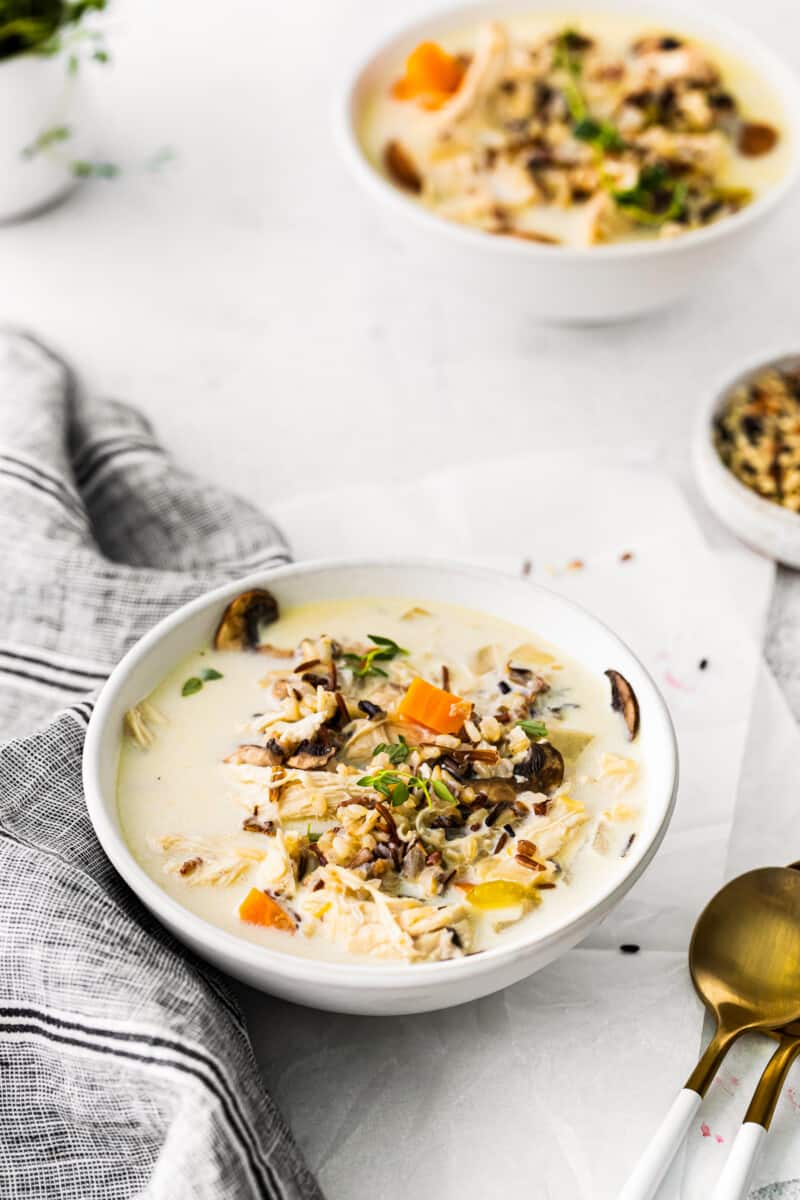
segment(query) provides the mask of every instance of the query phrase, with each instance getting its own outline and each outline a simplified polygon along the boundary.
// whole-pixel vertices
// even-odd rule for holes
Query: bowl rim
[[[401,192],[373,166],[362,149],[356,126],[359,85],[373,63],[399,43],[416,36],[433,35],[437,27],[445,28],[461,14],[467,22],[495,12],[498,17],[521,10],[547,10],[556,16],[564,1],[553,5],[546,0],[463,0],[412,22],[400,23],[380,37],[371,49],[352,59],[336,89],[333,114],[335,139],[354,176],[372,195],[390,205],[398,213],[409,217],[422,227],[474,248],[551,263],[558,258],[590,263],[684,253],[735,234],[765,216],[784,200],[800,178],[800,80],[781,57],[745,26],[715,13],[698,15],[688,5],[646,0],[590,0],[595,11],[616,11],[656,15],[674,13],[676,25],[685,20],[687,29],[706,27],[712,42],[715,34],[743,48],[737,54],[759,77],[768,76],[771,88],[780,103],[790,137],[791,156],[784,175],[742,210],[711,224],[672,238],[612,243],[590,246],[553,246],[510,238],[502,238],[436,214]],[[567,14],[576,16],[570,7]]]
[[[769,523],[787,534],[800,534],[800,514],[765,498],[741,481],[721,459],[714,443],[714,419],[735,387],[749,380],[765,369],[792,358],[800,363],[800,350],[775,347],[766,351],[761,351],[757,357],[749,356],[733,371],[727,369],[724,375],[719,374],[700,407],[694,429],[694,452],[696,466],[702,482],[708,472],[714,481],[740,510],[744,509],[761,521]],[[731,526],[738,532],[734,519]]]
[[[656,805],[656,820],[649,840],[641,839],[624,873],[566,916],[565,920],[541,937],[532,936],[509,946],[497,946],[472,956],[430,963],[344,963],[294,955],[250,942],[215,925],[187,909],[160,887],[136,860],[111,814],[117,811],[117,793],[106,799],[100,780],[101,755],[108,739],[119,739],[119,731],[109,720],[116,698],[132,671],[155,651],[162,639],[194,614],[224,603],[234,594],[255,586],[267,586],[284,578],[351,569],[401,568],[467,575],[496,583],[521,581],[517,574],[462,562],[426,558],[345,556],[308,560],[260,570],[210,589],[162,619],[129,649],[111,673],[101,691],[89,721],[83,754],[82,774],[87,809],[98,840],[118,873],[145,905],[171,928],[177,927],[196,944],[208,947],[209,956],[240,963],[260,974],[270,970],[291,980],[348,990],[401,988],[408,990],[488,973],[564,938],[596,910],[604,912],[639,879],[662,843],[676,805],[679,771],[677,739],[667,705],[653,677],[635,653],[613,630],[581,605],[537,583],[525,581],[525,585],[578,614],[612,639],[638,665],[651,689],[653,713],[658,721],[669,765],[664,784],[648,791],[648,805]]]

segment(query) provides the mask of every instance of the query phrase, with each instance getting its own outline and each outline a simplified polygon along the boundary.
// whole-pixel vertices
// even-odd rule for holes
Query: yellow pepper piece
[[[537,902],[538,897],[529,888],[520,883],[508,880],[494,880],[475,885],[466,895],[467,901],[476,908],[486,911],[511,907],[527,901]]]

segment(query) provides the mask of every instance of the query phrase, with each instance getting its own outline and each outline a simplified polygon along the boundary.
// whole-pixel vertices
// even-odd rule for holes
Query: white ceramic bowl
[[[741,482],[722,462],[713,441],[713,420],[732,390],[770,366],[800,362],[800,353],[775,353],[749,363],[714,389],[699,413],[693,437],[694,466],[699,486],[709,506],[722,523],[754,549],[769,557],[794,568],[800,568],[800,515],[765,499]]]
[[[101,844],[120,874],[151,911],[185,944],[223,970],[258,988],[299,1003],[335,1011],[370,1014],[397,1014],[433,1010],[481,997],[527,976],[571,948],[619,901],[645,869],[662,840],[673,809],[677,784],[677,753],[673,729],[664,701],[642,664],[613,633],[577,605],[521,579],[466,566],[415,562],[337,562],[300,563],[263,572],[216,590],[183,607],[155,627],[125,656],[106,684],[89,725],[84,754],[84,784],[89,813]],[[530,628],[567,650],[595,674],[614,666],[631,681],[641,707],[640,749],[646,766],[648,800],[642,829],[625,860],[621,876],[546,936],[537,936],[534,921],[510,932],[506,944],[471,957],[430,964],[342,964],[306,959],[263,948],[216,928],[177,903],[144,872],[123,840],[117,808],[116,783],[124,712],[147,695],[182,658],[211,640],[224,605],[241,590],[258,585],[268,586],[284,609],[301,602],[372,595],[458,602]]]
[[[491,3],[463,4],[406,27],[371,51],[347,75],[340,92],[336,120],[339,142],[357,178],[384,208],[393,229],[404,235],[404,244],[428,272],[444,277],[455,287],[548,321],[590,323],[616,321],[663,307],[691,292],[713,270],[746,245],[791,189],[800,171],[800,85],[794,73],[750,32],[713,15],[702,15],[656,0],[582,0],[578,6],[546,0],[496,0]],[[488,18],[500,18],[514,11],[543,11],[574,20],[576,9],[583,16],[622,11],[658,25],[696,35],[747,62],[770,86],[783,108],[790,145],[790,162],[785,176],[745,209],[710,226],[666,240],[578,248],[541,245],[485,233],[435,215],[392,184],[368,161],[358,137],[358,122],[365,101],[375,86],[381,85],[416,44]]]

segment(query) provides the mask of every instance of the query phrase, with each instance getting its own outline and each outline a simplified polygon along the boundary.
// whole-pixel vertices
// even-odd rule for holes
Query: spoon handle
[[[731,1044],[742,1031],[718,1027],[683,1089],[679,1093],[619,1195],[617,1200],[651,1200],[677,1151],[714,1075]]]
[[[777,1101],[790,1067],[800,1053],[800,1039],[783,1036],[780,1040],[779,1045],[763,1072],[713,1194],[712,1200],[740,1200],[747,1195],[748,1187],[772,1118]]]
[[[620,1193],[617,1200],[651,1200],[684,1138],[688,1128],[701,1103],[701,1096],[694,1090],[685,1087],[679,1093]]]

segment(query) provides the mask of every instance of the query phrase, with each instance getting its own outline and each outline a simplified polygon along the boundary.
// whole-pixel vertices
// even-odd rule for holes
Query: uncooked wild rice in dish
[[[495,234],[544,243],[581,245],[669,237],[708,225],[740,210],[784,171],[786,163],[780,112],[766,85],[743,64],[683,33],[648,27],[625,18],[596,15],[566,27],[554,16],[518,14],[422,43],[379,84],[365,106],[361,130],[364,147],[373,164],[395,184],[437,215]]]
[[[800,512],[800,359],[777,366],[767,368],[734,389],[714,418],[714,441],[721,460],[739,480],[761,496],[795,512]]]
[[[627,681],[614,669],[597,676],[537,636],[501,620],[450,604],[378,598],[308,604],[280,614],[274,596],[260,589],[242,594],[223,612],[213,645],[199,649],[128,715],[117,790],[121,819],[130,847],[149,874],[186,907],[221,927],[274,949],[332,959],[435,961],[471,955],[508,937],[521,921],[543,932],[622,874],[641,821],[644,802],[637,699]]]

